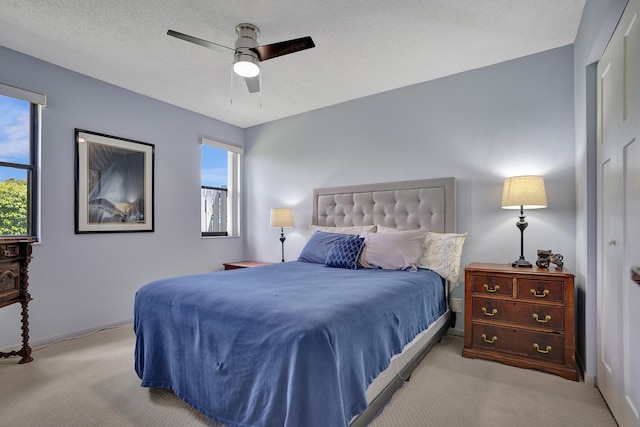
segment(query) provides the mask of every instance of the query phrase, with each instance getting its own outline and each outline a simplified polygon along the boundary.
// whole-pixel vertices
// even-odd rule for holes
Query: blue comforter
[[[376,376],[389,366],[390,358],[446,311],[443,280],[435,273],[425,269],[414,272],[365,269],[349,270],[302,262],[288,262],[266,266],[163,279],[145,285],[135,294],[134,327],[136,335],[135,367],[144,387],[162,387],[171,389],[182,399],[207,416],[229,426],[348,427],[351,419],[367,408],[366,389]]]

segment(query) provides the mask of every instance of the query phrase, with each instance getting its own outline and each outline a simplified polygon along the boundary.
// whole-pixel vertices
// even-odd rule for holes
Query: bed
[[[448,272],[458,270],[448,262],[436,268],[350,268],[354,260],[352,252],[357,249],[358,266],[379,267],[390,261],[375,251],[378,239],[387,252],[390,242],[423,239],[430,236],[460,238],[455,233],[455,178],[425,180],[317,189],[313,193],[312,234],[298,260],[248,269],[233,270],[163,279],[145,285],[137,292],[134,307],[134,327],[136,335],[135,367],[144,387],[166,387],[208,417],[228,426],[365,426],[372,420],[428,351],[446,332],[453,320],[447,304]],[[335,239],[330,246],[318,244],[323,239]],[[317,254],[323,262],[312,262]]]

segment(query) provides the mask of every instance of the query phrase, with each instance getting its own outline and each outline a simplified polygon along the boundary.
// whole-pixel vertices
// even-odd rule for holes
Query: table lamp
[[[511,266],[518,267],[532,267],[531,263],[525,259],[523,239],[524,231],[529,224],[525,221],[524,209],[538,209],[547,207],[547,201],[543,177],[539,176],[517,176],[504,179],[502,202],[502,209],[520,209],[519,221],[515,225],[520,229],[521,235],[521,240],[520,245],[521,253],[519,259],[513,262]]]
[[[286,239],[284,235],[283,228],[287,227],[293,227],[294,225],[292,212],[291,208],[272,208],[270,212],[270,223],[271,227],[281,227],[281,235],[280,239],[282,246],[282,262],[284,262],[284,243]]]

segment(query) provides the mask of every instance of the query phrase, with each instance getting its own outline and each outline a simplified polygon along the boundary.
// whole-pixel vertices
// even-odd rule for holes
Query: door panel
[[[624,114],[623,119],[626,121],[634,112],[634,107],[636,110],[640,104],[640,79],[637,78],[640,74],[640,26],[637,15],[634,14],[626,29],[624,37],[624,87],[625,89],[623,93],[624,99]]]
[[[603,201],[602,218],[604,224],[602,238],[603,242],[599,299],[602,309],[599,314],[600,328],[601,332],[599,340],[600,344],[600,361],[609,375],[614,375],[613,370],[620,366],[621,359],[619,349],[621,340],[619,334],[607,332],[618,330],[620,324],[619,311],[615,308],[621,300],[618,294],[617,264],[616,227],[618,214],[617,209],[616,179],[612,171],[612,160],[607,158],[602,165],[601,180]],[[610,387],[609,383],[601,380],[608,380],[608,378],[599,378],[598,384],[601,388]]]
[[[623,321],[624,329],[624,365],[628,373],[624,377],[625,382],[624,387],[626,400],[635,420],[639,422],[640,398],[640,365],[637,361],[640,350],[640,344],[638,338],[638,326],[640,326],[640,287],[631,279],[631,266],[640,264],[640,227],[639,223],[640,203],[640,143],[635,139],[624,147],[623,156],[624,198],[624,229],[626,246],[623,271],[628,272],[623,281],[623,295],[624,307],[622,311],[624,315]]]
[[[640,265],[640,55],[640,22],[638,18],[640,0],[630,0],[605,52],[598,65],[598,140],[597,145],[598,181],[597,330],[598,338],[597,383],[619,426],[640,426],[640,342],[637,338],[640,325],[640,287],[631,278],[630,268],[634,265]]]

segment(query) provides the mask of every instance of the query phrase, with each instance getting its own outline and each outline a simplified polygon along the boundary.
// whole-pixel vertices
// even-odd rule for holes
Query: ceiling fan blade
[[[258,55],[260,61],[264,61],[276,57],[304,50],[315,47],[315,45],[311,37],[306,37],[260,46],[250,49]]]
[[[257,77],[245,78],[245,80],[248,89],[250,93],[255,93],[260,91],[260,80],[259,76],[255,76]]]
[[[220,47],[234,51],[235,49],[219,44],[205,40],[185,34],[171,30],[167,30],[167,35],[175,37],[207,48],[214,49]]]

